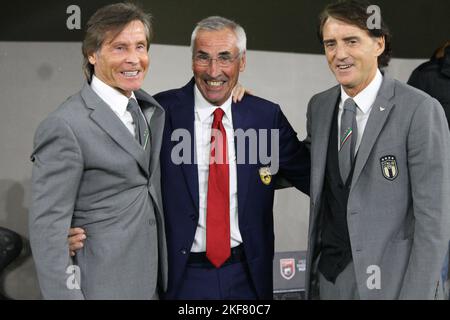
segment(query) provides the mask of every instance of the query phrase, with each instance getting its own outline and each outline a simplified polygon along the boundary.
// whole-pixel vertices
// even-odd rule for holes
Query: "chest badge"
[[[259,173],[261,180],[264,185],[270,185],[272,178],[272,176],[269,167],[263,167],[259,169]]]
[[[381,167],[383,175],[386,179],[391,181],[395,180],[398,176],[398,168],[396,158],[397,157],[390,155],[386,156],[383,156],[380,160]]]

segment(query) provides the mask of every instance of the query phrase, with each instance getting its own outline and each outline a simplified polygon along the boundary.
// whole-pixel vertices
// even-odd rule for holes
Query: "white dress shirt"
[[[124,95],[117,90],[108,85],[93,75],[91,83],[91,87],[96,94],[107,104],[118,117],[135,138],[135,132],[133,120],[131,113],[127,111],[127,106],[130,99]],[[133,91],[130,97],[137,101]],[[141,111],[141,116],[145,118]]]
[[[382,84],[383,78],[381,73],[378,69],[376,75],[368,86],[354,97],[353,99],[357,105],[356,119],[358,127],[358,135],[356,144],[355,149],[355,153],[358,151],[365,129],[373,105],[376,99],[379,90]],[[340,149],[340,144],[341,138],[340,136],[341,118],[343,111],[343,107],[344,103],[349,97],[341,86],[341,99],[339,104],[338,123],[338,132],[339,136],[338,143]]]
[[[198,171],[199,193],[199,219],[194,241],[190,252],[206,252],[206,226],[207,200],[209,169],[210,151],[211,129],[214,117],[213,114],[218,107],[210,104],[202,95],[195,85],[195,150],[197,159]],[[242,238],[239,230],[238,219],[237,186],[236,156],[235,154],[234,133],[231,109],[231,101],[231,96],[221,107],[225,113],[222,120],[227,136],[227,147],[229,163],[230,209],[230,243],[231,247],[235,247],[242,243]]]

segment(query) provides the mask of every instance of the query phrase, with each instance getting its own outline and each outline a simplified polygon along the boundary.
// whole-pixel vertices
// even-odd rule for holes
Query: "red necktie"
[[[222,122],[224,112],[221,108],[217,108],[214,112],[214,118],[212,126],[211,139],[211,145],[209,171],[207,201],[206,238],[206,254],[211,263],[218,269],[230,256],[230,245],[229,186],[229,169],[227,151],[227,143],[226,132]]]

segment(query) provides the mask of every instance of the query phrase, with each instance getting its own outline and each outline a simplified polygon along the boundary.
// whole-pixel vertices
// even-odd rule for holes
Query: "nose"
[[[221,74],[221,69],[216,59],[211,59],[208,68],[208,73],[212,78],[216,77]]]
[[[138,52],[134,49],[130,49],[126,58],[126,62],[132,64],[138,64],[139,62],[139,56]]]
[[[336,46],[336,48],[335,55],[338,60],[345,60],[348,56],[347,51],[345,45],[341,43],[337,43]]]

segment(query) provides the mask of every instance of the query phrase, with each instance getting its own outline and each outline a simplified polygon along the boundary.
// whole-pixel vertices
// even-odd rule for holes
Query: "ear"
[[[383,36],[375,38],[376,50],[376,56],[379,57],[385,50],[385,38],[386,37]]]
[[[245,70],[246,64],[246,52],[244,52],[241,57],[240,60],[240,64],[239,71],[242,72]]]
[[[97,60],[96,53],[97,52],[92,52],[92,53],[88,55],[88,59],[89,63],[93,65],[94,67],[95,65]]]

